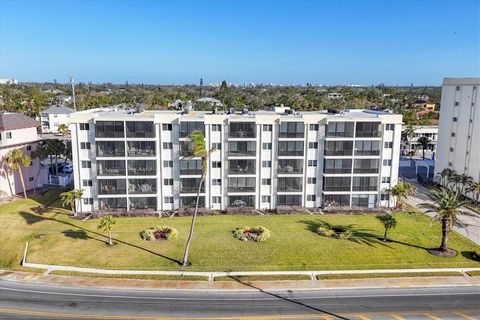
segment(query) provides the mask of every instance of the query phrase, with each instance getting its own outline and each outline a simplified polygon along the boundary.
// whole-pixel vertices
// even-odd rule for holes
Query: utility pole
[[[203,78],[200,78],[200,89],[199,90],[200,94],[200,98],[202,98],[202,94],[203,82]]]
[[[76,112],[76,106],[75,93],[74,80],[71,75],[70,78],[70,82],[72,89],[72,94],[73,104],[73,108]]]

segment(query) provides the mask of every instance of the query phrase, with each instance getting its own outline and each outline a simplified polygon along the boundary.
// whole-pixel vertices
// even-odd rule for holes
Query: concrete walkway
[[[459,219],[464,225],[464,227],[456,226],[454,228],[455,231],[459,233],[468,238],[480,246],[480,215],[471,210],[467,208],[463,208],[463,210],[472,214],[472,216],[460,215]],[[434,203],[430,197],[433,193],[428,188],[422,185],[417,183],[415,179],[407,179],[408,182],[414,185],[417,189],[417,195],[409,196],[407,200],[408,203],[413,206],[424,212],[426,211],[426,209],[417,207],[420,203]],[[432,217],[435,215],[432,213],[428,213],[426,214]]]

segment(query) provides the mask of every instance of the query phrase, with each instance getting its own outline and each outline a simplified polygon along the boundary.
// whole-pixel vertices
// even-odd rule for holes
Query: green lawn
[[[455,233],[451,233],[449,245],[460,253],[452,258],[433,257],[424,249],[438,246],[440,242],[440,227],[424,215],[397,214],[398,227],[390,232],[392,242],[384,243],[376,238],[383,235],[382,225],[371,215],[313,215],[217,216],[199,217],[191,248],[191,260],[193,264],[187,271],[308,270],[447,267],[480,267],[480,263],[471,260],[468,253],[480,248],[467,239]],[[112,234],[118,243],[115,247],[108,247],[105,243],[106,238],[96,228],[98,221],[78,221],[68,217],[69,211],[59,207],[55,193],[49,192],[39,201],[46,204],[54,201],[49,209],[38,214],[39,202],[32,200],[20,200],[0,206],[0,268],[18,269],[25,242],[30,241],[29,262],[108,268],[159,270],[181,270],[176,261],[181,260],[190,222],[190,217],[172,218],[118,218]],[[263,243],[248,243],[237,240],[232,235],[232,230],[243,225],[263,225],[271,231],[272,237]],[[179,230],[179,239],[169,242],[144,242],[139,235],[142,230],[158,225],[171,225]],[[348,241],[322,237],[313,232],[320,221],[338,225],[351,225],[355,235]]]

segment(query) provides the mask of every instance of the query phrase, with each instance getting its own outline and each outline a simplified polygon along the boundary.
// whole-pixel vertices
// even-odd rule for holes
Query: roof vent
[[[337,114],[340,112],[336,109],[332,109],[331,108],[327,109],[327,112],[331,114]]]

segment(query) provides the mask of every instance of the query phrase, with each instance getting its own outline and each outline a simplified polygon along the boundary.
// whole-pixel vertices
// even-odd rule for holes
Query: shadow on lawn
[[[292,298],[282,296],[282,295],[267,291],[255,286],[248,282],[243,281],[239,278],[234,276],[228,276],[232,279],[245,286],[258,290],[258,291],[267,295],[299,306],[317,312],[321,315],[321,314],[340,319],[345,320],[349,320],[349,318],[344,317],[340,315],[309,305]],[[290,289],[288,292],[291,293]]]
[[[29,225],[42,221],[52,221],[61,223],[80,230],[71,230],[63,231],[64,235],[68,237],[80,239],[93,239],[99,241],[106,242],[108,241],[108,237],[101,233],[84,228],[73,223],[68,221],[59,220],[55,218],[48,217],[39,215],[36,215],[26,211],[21,211],[20,214],[25,220]],[[112,239],[118,243],[126,245],[152,254],[178,264],[182,263],[175,259],[155,252],[137,245],[112,237]],[[104,241],[88,236],[87,233],[88,232],[106,240]],[[81,233],[79,233],[83,231],[84,235]]]

